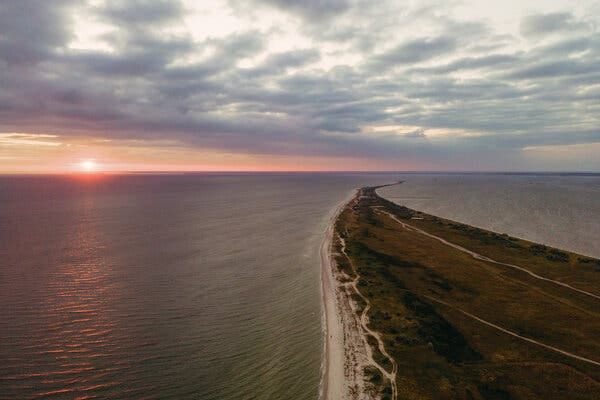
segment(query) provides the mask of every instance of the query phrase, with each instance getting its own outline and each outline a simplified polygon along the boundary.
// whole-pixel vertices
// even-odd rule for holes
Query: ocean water
[[[330,211],[356,187],[395,181],[396,175],[358,174],[201,174],[146,176],[108,176],[97,179],[79,179],[60,177],[0,177],[0,399],[72,399],[76,398],[147,399],[316,399],[318,395],[322,347],[319,247]]]
[[[399,185],[382,188],[378,192],[388,199],[411,208],[475,226],[595,257],[600,258],[600,174],[582,174],[578,175],[556,174],[406,174],[399,177],[406,182]]]

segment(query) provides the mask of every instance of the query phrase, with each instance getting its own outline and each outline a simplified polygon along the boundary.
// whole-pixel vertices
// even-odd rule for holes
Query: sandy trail
[[[335,232],[335,223],[339,215],[357,196],[355,192],[337,207],[331,218],[320,249],[323,311],[324,343],[320,400],[368,400],[373,398],[371,385],[365,375],[364,368],[371,365],[381,372],[383,378],[391,382],[393,399],[397,399],[396,381],[397,363],[387,352],[380,334],[370,329],[368,314],[371,304],[362,294],[357,287],[360,277],[346,252],[345,243]],[[391,362],[392,372],[388,371],[375,361],[372,349],[368,342],[368,334],[377,340],[379,352]],[[334,258],[335,254],[342,254],[347,257],[355,273],[355,277],[350,277],[337,269]],[[363,310],[359,310],[357,303],[350,297],[355,292],[367,304]],[[335,253],[333,248],[334,238],[339,239],[341,244],[341,253]]]
[[[370,329],[368,325],[369,321],[368,313],[371,307],[371,303],[360,291],[357,286],[360,276],[353,262],[346,252],[345,242],[340,236],[339,240],[341,241],[342,245],[341,251],[347,259],[351,266],[355,277],[349,284],[352,288],[354,292],[362,298],[366,305],[361,314],[360,318],[362,329],[365,331],[363,335],[367,349],[369,361],[370,364],[378,369],[383,376],[389,380],[392,391],[392,399],[397,399],[397,388],[396,377],[398,369],[397,362],[387,352],[380,334]],[[378,350],[388,359],[392,366],[392,371],[388,372],[385,368],[375,361],[372,351],[367,339],[366,335],[370,335],[376,339],[378,343]]]

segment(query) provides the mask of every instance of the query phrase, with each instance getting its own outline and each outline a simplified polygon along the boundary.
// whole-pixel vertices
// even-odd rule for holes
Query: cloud
[[[548,78],[555,79],[564,76],[573,76],[598,72],[597,64],[574,59],[575,60],[556,60],[534,63],[519,69],[509,74],[507,77],[521,79]]]
[[[418,129],[408,132],[402,134],[403,137],[407,138],[418,139],[422,139],[427,137],[425,133],[425,130],[421,128],[418,128]]]
[[[148,24],[156,25],[157,24],[164,24],[177,19],[181,17],[185,9],[179,0],[113,0],[98,9],[98,15],[108,20],[109,22],[117,24],[126,24],[130,26],[142,27]]]
[[[139,1],[110,2],[103,6],[71,1],[24,1],[0,3],[0,131],[104,139],[162,146],[166,140],[193,149],[280,156],[365,157],[390,161],[409,158],[424,164],[452,163],[459,169],[462,158],[497,166],[504,161],[528,166],[521,151],[524,147],[574,145],[600,142],[600,107],[598,99],[600,36],[589,17],[583,18],[571,13],[537,14],[521,19],[520,35],[503,31],[486,20],[453,16],[451,7],[435,0],[416,6],[383,1],[374,7],[363,1],[304,2],[266,1],[249,19],[237,1],[224,2],[216,10],[235,20],[234,29],[215,36],[192,23],[193,2]],[[72,48],[70,44],[79,33],[73,21],[85,14],[105,27],[93,39],[108,45],[109,50]],[[386,126],[405,127],[392,134],[368,134]]]
[[[8,1],[0,3],[0,25],[2,29],[0,35],[0,59],[10,66],[30,66],[52,56],[56,49],[72,37],[71,26],[71,20],[65,11],[73,2],[64,0],[59,0],[51,2],[43,2],[32,0],[23,0],[21,1]]]
[[[416,68],[411,71],[426,74],[446,74],[451,72],[480,69],[498,69],[504,66],[517,63],[519,62],[519,58],[517,55],[509,54],[494,54],[490,55],[477,57],[464,57],[447,64],[439,66],[426,68]]]
[[[435,57],[449,53],[455,49],[457,45],[457,41],[451,37],[436,37],[434,38],[419,38],[402,43],[396,46],[392,49],[381,54],[375,56],[372,61],[373,69],[380,71],[401,64],[413,64],[429,60]]]
[[[559,13],[554,13],[531,15],[522,19],[520,26],[520,31],[524,36],[537,37],[563,32],[572,33],[585,27],[584,23],[576,20],[572,14],[567,12],[557,12]]]
[[[310,20],[318,20],[327,19],[345,12],[350,9],[352,2],[347,0],[307,0],[303,1],[285,0],[262,0],[261,2],[272,5],[282,10],[300,14],[303,17]]]

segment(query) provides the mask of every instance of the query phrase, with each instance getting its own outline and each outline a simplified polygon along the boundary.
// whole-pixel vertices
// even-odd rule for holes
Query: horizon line
[[[36,171],[0,171],[0,176],[89,176],[114,175],[174,175],[197,174],[266,174],[289,173],[299,174],[320,173],[391,173],[418,174],[545,174],[549,175],[553,174],[572,175],[599,175],[600,171],[578,171],[544,170],[134,170],[132,171],[125,170],[121,171],[105,171],[83,172],[57,171],[48,172]]]

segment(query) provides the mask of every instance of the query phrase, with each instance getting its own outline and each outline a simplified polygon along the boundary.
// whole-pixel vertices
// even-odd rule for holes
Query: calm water
[[[0,177],[0,399],[60,398],[297,399],[317,399],[322,342],[318,247],[331,210],[355,187],[406,179],[405,184],[383,190],[388,196],[409,206],[473,224],[598,256],[600,231],[600,177],[379,175],[365,174],[205,175],[108,177],[88,182],[64,178]]]
[[[381,189],[379,193],[396,202],[421,211],[480,227],[600,258],[600,174],[583,176],[569,175],[502,175],[474,174],[452,175],[411,174],[402,176],[406,183]]]
[[[356,186],[393,181],[397,176],[336,174],[296,175],[204,175],[107,177],[94,181],[44,177],[0,178],[0,394],[0,399],[65,398],[289,399],[317,399],[319,385],[322,339],[318,249],[329,212]]]

